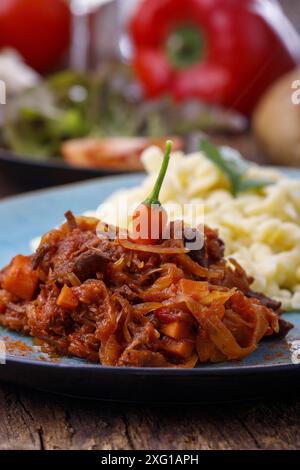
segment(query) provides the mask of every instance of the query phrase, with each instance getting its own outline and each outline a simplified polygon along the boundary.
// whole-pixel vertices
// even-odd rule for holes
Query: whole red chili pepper
[[[168,219],[166,211],[162,206],[159,200],[159,195],[167,170],[169,164],[171,149],[172,151],[172,141],[167,141],[165,153],[160,172],[150,196],[136,208],[132,217],[132,233],[131,237],[135,243],[146,245],[154,245],[161,241],[165,227],[166,227]]]
[[[197,98],[207,103],[218,104],[236,109],[247,114],[252,111],[257,101],[269,84],[300,62],[300,38],[284,14],[276,0],[142,0],[131,22],[130,28],[134,47],[133,65],[142,84],[147,97],[156,97],[163,93],[169,93],[179,101],[189,98]]]

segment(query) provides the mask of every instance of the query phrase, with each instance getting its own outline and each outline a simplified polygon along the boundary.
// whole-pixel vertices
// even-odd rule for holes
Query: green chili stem
[[[159,196],[162,185],[163,182],[168,168],[170,158],[170,154],[172,150],[173,141],[169,140],[166,143],[166,147],[164,157],[160,171],[152,192],[148,198],[145,201],[146,204],[153,205],[159,204],[160,206]]]

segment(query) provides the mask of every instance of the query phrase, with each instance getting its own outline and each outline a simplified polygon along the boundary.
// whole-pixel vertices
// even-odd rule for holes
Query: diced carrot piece
[[[31,300],[36,289],[38,285],[38,276],[37,272],[32,269],[32,261],[30,257],[25,256],[21,255],[17,255],[12,261],[8,268],[3,280],[2,285],[5,290],[18,297],[24,300]]]
[[[195,345],[193,341],[189,340],[176,340],[169,338],[163,338],[160,342],[160,348],[169,353],[173,354],[182,358],[187,358],[191,356],[193,352]]]
[[[63,285],[65,286],[61,289],[61,291],[57,300],[57,305],[65,309],[74,309],[78,306],[79,302],[78,299],[73,292],[71,288],[70,289],[67,285]]]
[[[189,336],[189,335],[191,331],[191,327],[188,323],[180,321],[175,321],[165,325],[161,328],[160,329],[164,334],[172,338],[177,339],[181,339],[186,337]]]
[[[223,304],[235,293],[234,289],[221,291],[210,291],[207,282],[197,281],[186,279],[181,279],[178,284],[179,284],[179,288],[183,294],[195,300],[200,302],[204,305],[210,305],[213,301],[217,301]]]
[[[208,290],[208,283],[204,281],[197,281],[186,279],[181,279],[179,282],[179,287],[182,292],[186,295],[193,297],[193,298],[198,297],[202,297],[202,296],[207,294]]]

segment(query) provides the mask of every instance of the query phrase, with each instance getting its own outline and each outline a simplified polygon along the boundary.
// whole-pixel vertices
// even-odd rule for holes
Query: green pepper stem
[[[164,156],[160,172],[157,179],[152,192],[149,197],[145,200],[145,203],[152,205],[160,204],[159,197],[160,192],[168,167],[173,143],[170,139],[166,143],[166,147]]]

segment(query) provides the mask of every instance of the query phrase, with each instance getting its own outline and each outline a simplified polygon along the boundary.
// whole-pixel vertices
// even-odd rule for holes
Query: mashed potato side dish
[[[160,199],[165,208],[171,203],[195,203],[204,205],[204,222],[208,225],[219,229],[220,235],[225,243],[227,257],[233,256],[249,274],[255,277],[254,289],[281,301],[285,309],[300,309],[300,181],[290,179],[271,169],[250,165],[249,176],[271,180],[275,183],[265,187],[259,191],[240,193],[235,199],[230,193],[227,180],[218,168],[199,152],[186,156],[178,152],[172,155],[169,169],[161,193]],[[127,203],[131,211],[149,195],[160,167],[163,156],[159,149],[152,147],[144,152],[143,159],[148,176],[140,186],[129,190],[121,190],[109,197],[105,202],[116,206],[120,203]],[[104,203],[96,211],[87,213],[103,219],[109,223],[114,223],[111,212]],[[126,211],[118,223],[125,227],[129,224]]]

